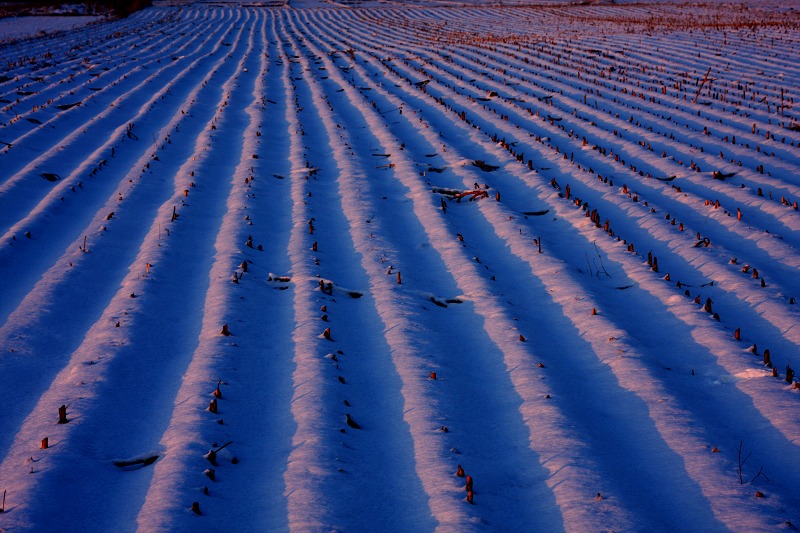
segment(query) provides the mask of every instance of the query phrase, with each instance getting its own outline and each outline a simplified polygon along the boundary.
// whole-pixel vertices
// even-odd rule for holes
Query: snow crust
[[[724,6],[664,2],[519,5],[414,4],[292,1],[288,3],[160,5],[122,19],[42,37],[0,20],[1,39],[32,37],[0,48],[0,356],[0,386],[7,403],[0,425],[0,531],[787,531],[800,524],[800,386],[788,374],[800,360],[800,129],[794,101],[800,97],[800,3],[743,2]]]

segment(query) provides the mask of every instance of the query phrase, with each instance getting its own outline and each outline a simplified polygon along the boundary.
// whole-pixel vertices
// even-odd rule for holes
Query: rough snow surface
[[[15,40],[72,30],[91,23],[100,21],[102,17],[92,16],[23,16],[4,18],[0,19],[0,42]]]
[[[0,48],[0,388],[8,405],[0,422],[0,488],[5,494],[0,531],[789,531],[800,525],[800,389],[786,375],[800,360],[800,129],[795,102],[800,96],[800,3],[739,3],[725,7],[679,3],[507,6],[309,2],[159,6],[122,19]]]

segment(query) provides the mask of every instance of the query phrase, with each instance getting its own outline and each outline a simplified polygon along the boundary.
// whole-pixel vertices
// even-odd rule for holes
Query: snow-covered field
[[[25,16],[21,17],[10,17],[0,19],[0,42],[6,42],[29,38],[35,36],[43,36],[47,34],[73,30],[94,22],[100,22],[104,18],[97,16]],[[21,50],[17,49],[17,54]]]
[[[5,405],[0,423],[0,531],[790,531],[800,527],[800,391],[786,375],[800,363],[800,176],[800,3],[693,6],[683,4],[498,7],[409,6],[338,4],[202,4],[148,9],[122,20],[0,48],[0,385]]]

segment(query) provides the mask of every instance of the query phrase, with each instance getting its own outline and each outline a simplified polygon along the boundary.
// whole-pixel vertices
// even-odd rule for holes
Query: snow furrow
[[[675,428],[680,427],[674,424],[668,425],[659,429],[668,437],[668,439],[674,444],[676,441],[674,440]],[[722,520],[725,514],[725,511],[718,508],[717,511],[717,516]],[[679,409],[673,417],[676,421],[682,417],[686,414],[682,414]],[[504,231],[503,234],[515,234],[510,231]],[[698,460],[696,454],[692,454],[693,460]],[[678,443],[680,440],[684,440],[684,437],[678,437]],[[682,445],[677,449],[682,449],[687,450]],[[706,483],[705,480],[700,479],[701,484]],[[730,503],[726,505],[730,506],[728,507],[735,505],[735,503]],[[643,395],[643,392],[637,391],[639,395]],[[659,417],[659,419],[670,418],[665,416],[666,417]],[[626,347],[624,351],[628,350],[630,347]],[[651,405],[656,405],[655,403],[651,403]],[[662,397],[659,402],[663,401]],[[707,488],[703,490],[709,490]]]
[[[754,299],[750,298],[750,303],[753,309],[759,309],[758,314],[753,315],[756,321],[760,321],[765,317],[773,329],[767,329],[769,337],[773,337],[776,335],[781,336],[788,335],[786,340],[793,344],[797,343],[798,339],[794,338],[796,332],[788,326],[793,323],[794,319],[792,318],[796,313],[790,312],[781,304],[776,305],[771,302],[768,303],[766,308],[761,304],[762,298]],[[722,286],[741,295],[751,293],[734,278],[730,276],[730,268],[721,264],[712,270],[708,269],[712,264],[703,260],[700,264],[700,270],[705,272],[708,277],[722,281],[726,279],[736,282],[729,284],[722,283]],[[506,134],[507,144],[517,145],[516,141],[512,142],[512,139],[519,139],[519,143],[525,143],[524,139],[517,138],[512,126],[505,126],[504,121],[497,124],[493,124],[490,117],[484,118],[484,131],[488,128],[496,130],[500,129],[501,132]],[[663,240],[670,234],[660,230],[656,231],[651,223],[644,223],[641,228],[646,230],[651,237],[655,237],[659,240]],[[694,250],[692,247],[679,247],[669,243],[668,248],[671,253],[690,257],[690,252]],[[556,162],[557,158],[554,154],[545,152],[546,156],[551,159],[554,166],[560,167],[557,173],[563,173],[566,168],[570,168],[571,160],[569,164]],[[602,198],[592,197],[588,198],[593,206],[598,204],[602,207],[608,204],[608,195]],[[781,246],[777,246],[773,256],[781,257],[791,253],[788,247],[782,255],[780,251]],[[774,302],[781,293],[785,295],[787,291],[782,291],[779,284],[777,288],[777,293],[768,298]],[[642,231],[633,226],[628,226],[629,229],[623,235],[630,239],[632,231]],[[779,279],[784,279],[792,285],[794,285],[794,281],[793,276],[788,276],[788,274],[781,276],[779,274]],[[587,182],[596,188],[602,186],[597,184],[597,179]],[[637,246],[641,248],[641,243],[643,239],[636,238]],[[770,309],[768,315],[762,315],[766,309]],[[788,262],[791,263],[797,262],[789,257]],[[768,260],[762,260],[760,264],[766,264]],[[581,193],[575,193],[576,197],[583,196]],[[623,205],[623,200],[618,200],[619,205]],[[486,113],[477,112],[479,116]],[[559,181],[564,176],[558,176]],[[691,255],[697,256],[699,254],[695,253]],[[630,217],[630,211],[626,214]],[[533,146],[534,150],[539,147]],[[728,258],[724,258],[726,263]],[[701,255],[698,257],[706,257]],[[582,166],[578,165],[579,169]],[[617,218],[612,219],[617,221]],[[583,172],[586,172],[584,168]],[[744,232],[745,230],[739,230]],[[762,245],[766,247],[766,244]],[[748,260],[748,264],[751,264]]]
[[[182,243],[180,230],[168,237],[175,242],[162,246],[161,220],[154,220],[143,243],[113,299],[85,335],[83,344],[75,349],[67,366],[60,371],[20,429],[0,468],[7,473],[28,467],[33,473],[48,472],[46,476],[29,476],[8,489],[16,501],[14,519],[35,524],[47,519],[53,508],[36,508],[31,502],[40,499],[58,501],[64,510],[91,502],[95,506],[115,506],[120,512],[104,515],[109,523],[96,525],[100,530],[111,528],[115,520],[130,524],[143,500],[143,485],[152,470],[119,479],[127,473],[113,466],[112,461],[161,454],[157,434],[154,440],[150,425],[165,425],[163,405],[173,401],[179,377],[189,358],[186,331],[193,331],[199,323],[184,313],[192,307],[169,307],[175,296],[169,289],[158,290],[162,283],[179,291],[188,284],[201,283],[196,274],[189,276],[181,269],[183,260],[200,265],[203,249],[194,238]],[[197,140],[197,151],[175,175],[173,195],[157,212],[169,224],[166,208],[182,197],[189,170],[206,149],[211,137],[206,129]],[[99,483],[82,485],[56,498],[51,495],[60,490],[59,482],[76,465],[90,472]],[[208,194],[196,193],[197,209],[212,211],[219,198],[214,194],[213,173],[208,180]],[[49,412],[61,402],[68,406],[69,423],[52,428]],[[54,447],[32,455],[31,444],[47,435]],[[203,235],[208,234],[203,226],[214,222],[213,218],[204,221],[202,217],[194,223],[190,219],[185,223]],[[103,493],[105,483],[115,482],[120,490],[111,495]],[[229,94],[225,94],[217,107],[222,108]],[[197,302],[194,309],[202,309],[202,302]],[[209,207],[202,209],[204,196]],[[165,328],[165,319],[172,327]],[[64,521],[62,527],[72,528]]]
[[[293,88],[291,131],[295,133],[291,148],[293,221],[290,250],[295,298],[295,394],[291,407],[298,427],[285,475],[290,529],[341,528],[347,519],[367,526],[378,519],[400,530],[430,528],[426,498],[421,493],[402,405],[396,400],[400,393],[392,361],[385,358],[388,348],[376,316],[368,307],[371,298],[360,298],[365,283],[354,245],[348,238],[336,181],[343,171],[345,147],[335,136],[335,129],[327,112],[326,97],[314,80],[308,48],[294,18],[281,18],[283,44],[301,53],[282,58],[290,66],[286,83]],[[357,497],[356,493],[361,486],[373,488]],[[318,508],[319,512],[309,516],[308,507]],[[415,509],[411,515],[400,510]],[[392,499],[398,506],[385,504]],[[371,405],[372,415],[365,409]]]
[[[69,177],[39,201],[38,205],[14,224],[4,236],[7,244],[0,252],[0,263],[7,267],[6,274],[15,278],[15,285],[8,288],[0,313],[0,321],[41,277],[45,269],[58,262],[58,256],[54,254],[82,239],[87,233],[98,235],[103,222],[141,181],[147,181],[150,186],[153,180],[143,180],[144,175],[152,174],[151,165],[157,166],[160,140],[170,144],[169,136],[193,118],[193,114],[183,110],[197,104],[203,105],[202,94],[205,82],[198,84],[189,75],[197,76],[199,72],[192,72],[197,64],[191,64],[180,74],[155,91],[155,95],[125,119],[101,146],[95,149]],[[149,134],[153,144],[140,142],[131,124],[138,123],[140,128],[157,128],[171,118],[169,123]],[[172,112],[154,106],[166,95],[184,98],[170,103]],[[22,229],[30,232],[32,243],[23,241]],[[91,219],[87,218],[95,205],[98,210]],[[44,252],[35,243],[43,243],[48,245]],[[173,88],[179,89],[183,94],[170,95]],[[83,179],[85,172],[89,176],[84,186]],[[204,107],[201,112],[206,115],[211,112]],[[162,150],[168,145],[161,144]]]
[[[385,147],[391,152],[397,175],[409,190],[408,196],[414,200],[414,212],[428,235],[431,243],[440,255],[485,324],[484,328],[504,364],[504,368],[511,369],[511,382],[518,387],[521,414],[528,427],[530,446],[539,457],[539,462],[552,474],[546,483],[555,493],[555,501],[562,509],[562,517],[539,517],[545,528],[564,527],[569,529],[589,526],[602,516],[605,523],[610,526],[619,520],[625,521],[626,512],[613,501],[602,501],[593,512],[588,504],[604,483],[591,474],[585,461],[577,461],[574,456],[587,452],[588,444],[560,428],[562,415],[557,407],[549,405],[546,386],[531,388],[538,379],[531,355],[517,339],[520,334],[512,315],[500,311],[505,307],[486,284],[486,276],[479,274],[484,269],[475,270],[475,261],[465,256],[452,231],[446,228],[435,212],[427,185],[411,179],[417,173],[416,164],[403,155],[408,150],[402,150],[397,140],[380,125],[380,120],[373,116],[366,120],[383,142],[395,141]],[[386,301],[397,300],[396,290],[379,300],[387,324],[404,324],[403,316],[392,312]],[[392,341],[402,347],[403,339],[413,335],[414,328],[406,326],[410,331],[406,333],[401,327]],[[422,478],[439,492],[443,473]],[[392,284],[376,272],[374,278],[378,278],[384,287]],[[457,527],[454,519],[449,519],[443,524],[446,528]],[[373,292],[378,294],[388,290],[375,285]],[[354,88],[345,89],[352,99],[356,98]],[[529,461],[521,457],[513,461],[517,464]],[[570,443],[562,447],[553,446],[554,442]],[[433,466],[424,466],[423,471],[430,472]],[[434,509],[444,506],[434,500]],[[486,441],[485,446],[492,446],[491,441]],[[403,374],[414,372],[408,368]],[[538,498],[548,498],[540,493]],[[490,511],[495,506],[489,503]]]

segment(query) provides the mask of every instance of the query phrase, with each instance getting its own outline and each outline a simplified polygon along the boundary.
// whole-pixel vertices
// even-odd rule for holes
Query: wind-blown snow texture
[[[22,39],[27,39],[34,35],[42,36],[49,33],[65,32],[87,24],[103,21],[102,17],[94,16],[27,16],[23,17],[10,17],[0,19],[0,42]]]
[[[0,490],[5,494],[1,531],[755,531],[800,528],[800,391],[786,373],[800,362],[800,130],[795,102],[800,96],[800,4],[531,6],[525,7],[370,6],[350,4],[150,7],[126,19],[5,46],[0,51],[0,385],[5,405],[0,423]],[[474,482],[468,493],[458,465]]]

